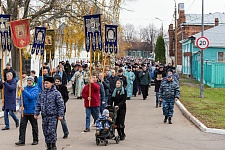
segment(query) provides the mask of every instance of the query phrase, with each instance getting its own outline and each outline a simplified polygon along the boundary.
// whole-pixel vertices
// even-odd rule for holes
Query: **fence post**
[[[211,63],[212,63],[211,77],[211,85],[213,86],[210,86],[214,88],[215,82],[215,61],[213,59]]]

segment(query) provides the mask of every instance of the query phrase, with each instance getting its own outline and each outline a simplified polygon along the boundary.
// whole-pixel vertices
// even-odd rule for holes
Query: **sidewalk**
[[[118,144],[113,140],[109,140],[109,145],[106,147],[104,145],[96,146],[95,141],[95,128],[91,126],[91,132],[85,133],[83,131],[85,127],[85,112],[83,100],[77,99],[71,94],[67,106],[66,118],[70,134],[68,139],[62,139],[63,135],[62,128],[60,122],[58,126],[58,138],[57,145],[59,150],[85,150],[89,149],[96,150],[103,148],[107,148],[107,150],[113,150],[117,149],[128,150],[189,150],[224,150],[225,144],[225,139],[224,135],[205,133],[201,131],[187,119],[183,115],[179,108],[175,104],[175,109],[174,116],[172,120],[173,124],[172,125],[163,123],[164,116],[162,114],[162,108],[155,108],[155,94],[152,87],[150,90],[148,99],[143,101],[141,96],[133,97],[132,100],[127,101],[127,111],[125,125],[126,139]],[[27,129],[26,145],[22,147],[17,147],[14,143],[18,141],[18,127],[16,130],[14,121],[9,116],[11,128],[7,131],[0,131],[0,139],[1,149],[20,150],[36,150],[45,149],[45,146],[41,123],[41,115],[38,120],[39,130],[39,146],[32,146],[32,132],[30,124],[28,124]],[[0,128],[4,126],[4,121],[0,118],[0,124],[3,124]]]

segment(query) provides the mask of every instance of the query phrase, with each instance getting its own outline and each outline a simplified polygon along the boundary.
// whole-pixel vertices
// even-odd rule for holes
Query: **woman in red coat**
[[[125,125],[126,107],[126,102],[127,94],[125,89],[124,89],[122,80],[118,80],[116,83],[116,88],[115,88],[111,98],[109,102],[109,105],[116,107],[114,108],[119,108],[117,112],[117,116],[116,123],[118,135],[120,136],[120,140],[124,140],[126,135],[125,135],[124,131]]]

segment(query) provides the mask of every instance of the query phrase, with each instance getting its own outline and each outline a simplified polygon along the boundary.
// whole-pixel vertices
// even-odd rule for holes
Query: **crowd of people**
[[[84,132],[90,132],[90,126],[91,116],[92,116],[97,126],[97,131],[102,128],[98,124],[99,117],[105,116],[107,111],[107,106],[112,106],[118,109],[115,124],[120,140],[124,140],[126,136],[125,132],[126,104],[126,100],[130,100],[138,95],[142,95],[144,101],[148,98],[148,91],[152,84],[155,83],[156,103],[156,108],[161,107],[163,108],[163,114],[165,117],[162,122],[172,124],[173,111],[174,107],[174,101],[178,99],[180,95],[179,82],[179,75],[175,72],[175,68],[169,63],[166,67],[158,63],[152,63],[145,60],[144,61],[124,58],[118,58],[115,63],[115,67],[106,66],[104,69],[100,63],[95,64],[91,75],[89,64],[80,62],[70,64],[69,60],[65,62],[60,62],[56,68],[49,68],[47,62],[40,70],[39,78],[37,77],[34,70],[31,71],[28,76],[24,70],[22,74],[22,86],[21,82],[16,80],[16,75],[14,70],[9,63],[7,63],[2,81],[4,92],[3,106],[5,126],[2,130],[10,130],[8,114],[13,118],[17,127],[19,127],[19,141],[15,144],[20,146],[25,144],[25,136],[28,119],[31,124],[33,136],[33,141],[32,145],[37,145],[39,141],[38,136],[38,128],[37,119],[41,112],[42,118],[42,127],[45,138],[45,142],[48,150],[52,150],[56,149],[56,144],[57,136],[56,131],[58,119],[60,120],[64,134],[64,139],[68,138],[69,132],[65,118],[66,108],[66,104],[69,99],[69,93],[67,87],[68,82],[72,82],[72,94],[78,99],[84,99],[84,103],[86,115],[86,123]],[[19,122],[19,120],[14,113],[16,110],[16,100],[20,103],[22,116]]]

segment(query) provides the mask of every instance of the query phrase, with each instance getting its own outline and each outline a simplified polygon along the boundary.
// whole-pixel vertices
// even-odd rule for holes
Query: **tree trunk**
[[[13,45],[12,51],[11,52],[12,66],[18,74],[20,70],[20,61],[19,57],[20,59],[19,54],[19,49],[17,48]]]

